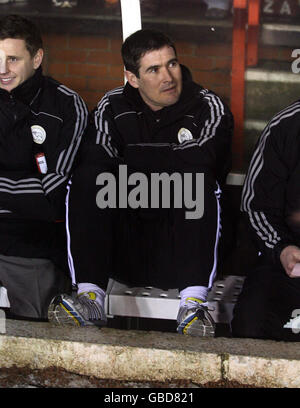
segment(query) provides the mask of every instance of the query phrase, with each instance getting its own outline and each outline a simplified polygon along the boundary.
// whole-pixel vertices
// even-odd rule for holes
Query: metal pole
[[[246,35],[247,13],[247,0],[234,0],[234,15],[233,28],[232,51],[232,66],[231,89],[231,108],[235,121],[235,127],[233,145],[233,155],[234,153],[233,162],[234,168],[239,170],[243,167],[244,143],[244,117],[245,77],[246,55]]]
[[[130,35],[135,32],[142,28],[141,21],[141,17],[140,0],[121,0],[121,9],[122,21],[123,37],[123,41]]]
[[[247,66],[256,66],[258,62],[258,51],[259,31],[260,9],[260,0],[249,0],[248,7],[248,35],[247,58]]]
[[[129,36],[133,33],[141,29],[142,27],[141,21],[141,17],[140,0],[121,0],[121,10],[122,24],[123,38],[123,42]],[[126,78],[124,75],[124,83],[126,83]]]

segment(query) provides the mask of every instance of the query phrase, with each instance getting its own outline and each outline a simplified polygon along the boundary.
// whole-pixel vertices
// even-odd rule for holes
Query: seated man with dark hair
[[[130,284],[165,288],[179,288],[181,297],[178,315],[178,333],[202,336],[213,336],[215,326],[208,310],[206,299],[216,274],[218,247],[220,232],[220,187],[224,183],[229,170],[231,154],[232,115],[217,95],[193,82],[189,71],[179,64],[175,47],[172,41],[162,33],[152,30],[140,30],[128,37],[122,47],[122,55],[126,71],[127,84],[107,93],[99,103],[95,111],[81,150],[79,164],[73,175],[68,198],[69,258],[73,280],[78,286],[78,296],[74,299],[65,295],[54,299],[49,316],[51,320],[61,323],[76,323],[80,325],[105,323],[104,298],[109,276]],[[170,206],[152,190],[159,174],[162,178],[162,194],[173,182],[175,190],[168,195]],[[196,195],[189,195],[196,209],[193,213],[187,195],[193,186],[196,190]],[[108,186],[99,189],[105,179],[109,181]],[[117,179],[119,188],[113,189]],[[185,207],[181,205],[183,195]],[[107,195],[102,192],[107,188]]]
[[[82,135],[87,123],[87,110],[83,101],[76,93],[50,78],[42,75],[43,45],[41,36],[36,26],[30,21],[20,16],[12,15],[0,18],[0,254],[0,280],[7,291],[11,315],[35,319],[47,319],[48,307],[52,297],[66,288],[68,277],[66,261],[65,214],[64,204],[66,192],[66,185]]]

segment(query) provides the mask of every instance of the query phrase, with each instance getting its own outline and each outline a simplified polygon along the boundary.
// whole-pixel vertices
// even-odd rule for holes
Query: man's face
[[[172,47],[166,46],[161,49],[147,52],[140,60],[139,78],[129,71],[126,71],[126,75],[129,82],[132,86],[138,89],[143,100],[152,110],[156,111],[161,109],[164,107],[172,105],[178,101],[182,90],[182,78],[181,69],[176,57],[175,53]]]
[[[25,81],[34,74],[35,70],[40,66],[43,56],[43,52],[41,49],[37,51],[36,55],[32,58],[26,47],[25,41],[22,39],[16,39],[8,38],[0,41],[0,88],[10,92],[19,85]]]

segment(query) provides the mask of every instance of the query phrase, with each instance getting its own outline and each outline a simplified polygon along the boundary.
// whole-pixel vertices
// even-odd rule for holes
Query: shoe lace
[[[198,308],[204,310],[210,311],[214,311],[215,309],[215,307],[214,307],[207,302],[207,301],[205,302],[200,299],[191,297],[188,297],[185,301],[186,306],[189,308]]]

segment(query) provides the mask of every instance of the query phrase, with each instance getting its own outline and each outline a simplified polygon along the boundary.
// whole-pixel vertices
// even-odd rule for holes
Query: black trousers
[[[95,181],[100,171],[92,165],[80,167],[73,174],[72,181],[67,199],[67,208],[69,248],[69,263],[73,282],[80,283],[87,282],[96,284],[105,290],[110,277],[133,286],[152,286],[164,289],[177,288],[181,290],[188,286],[193,286],[197,285],[209,287],[216,272],[218,246],[220,231],[220,209],[216,183],[213,178],[205,175],[204,184],[204,215],[198,219],[186,219],[186,209],[182,208],[158,209],[108,209],[100,210],[96,205],[96,196],[99,189]]]
[[[268,339],[290,341],[300,341],[300,333],[292,332],[294,330],[282,327],[291,319],[293,311],[299,310],[300,315],[300,278],[290,278],[282,268],[277,268],[272,265],[266,264],[257,267],[247,276],[241,293],[234,309],[234,316],[231,324],[233,337]]]

